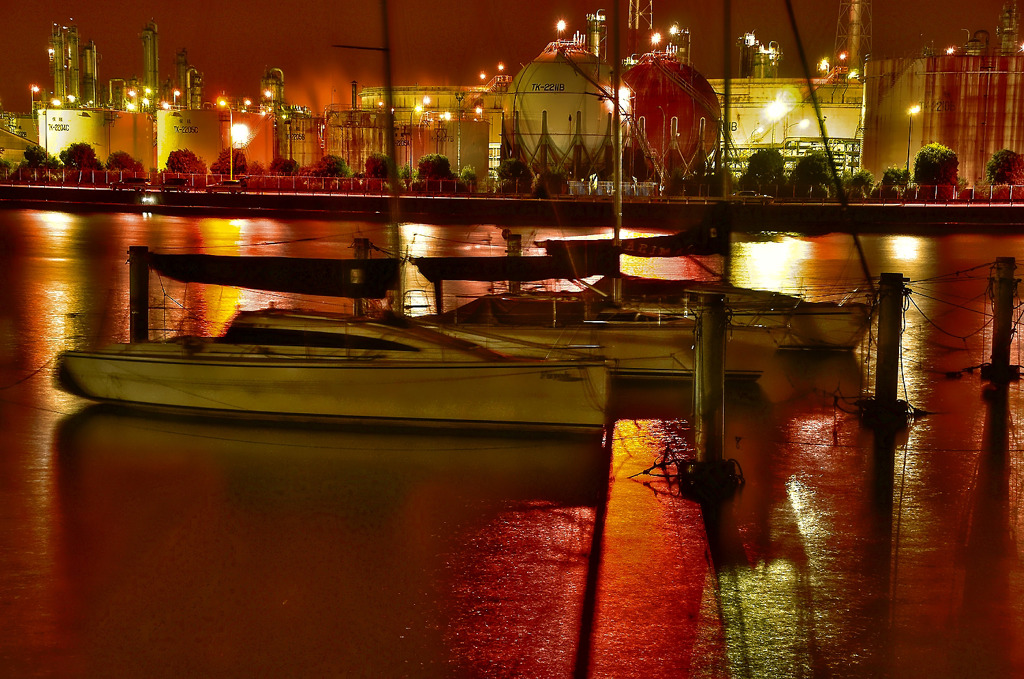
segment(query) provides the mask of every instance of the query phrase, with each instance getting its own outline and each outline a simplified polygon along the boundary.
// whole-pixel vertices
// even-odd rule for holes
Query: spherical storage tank
[[[623,77],[623,82],[633,93],[631,134],[645,139],[631,139],[633,148],[647,158],[649,169],[667,175],[677,167],[688,173],[700,166],[700,161],[709,159],[716,150],[721,113],[718,97],[706,79],[690,65],[680,62],[674,55],[661,52],[645,54]],[[633,167],[632,176],[640,176],[642,168]]]
[[[536,172],[559,168],[564,169],[571,177],[582,178],[595,174],[603,174],[611,168],[613,111],[611,97],[610,68],[578,41],[558,41],[552,43],[513,79],[504,103],[505,150],[510,157],[517,157],[525,162]]]

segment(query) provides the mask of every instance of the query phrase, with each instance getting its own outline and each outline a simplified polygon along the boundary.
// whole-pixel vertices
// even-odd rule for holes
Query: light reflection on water
[[[741,463],[747,484],[706,534],[700,509],[657,478],[642,475],[667,445],[692,450],[687,386],[647,386],[618,395],[606,508],[598,492],[609,473],[599,441],[203,424],[139,418],[94,409],[68,420],[84,403],[53,388],[48,365],[58,351],[127,338],[127,247],[141,243],[163,252],[349,257],[356,235],[384,248],[388,234],[377,224],[8,211],[0,214],[0,421],[5,439],[0,469],[0,588],[7,605],[0,652],[13,675],[146,675],[353,674],[395,676],[572,676],[583,625],[591,627],[591,676],[1013,676],[1024,673],[1024,550],[1021,535],[1022,446],[1014,423],[1023,403],[1016,384],[1003,395],[988,395],[976,372],[959,373],[988,359],[987,262],[1021,252],[1022,240],[1011,236],[865,237],[861,241],[871,272],[902,272],[910,279],[900,395],[927,415],[890,440],[878,439],[856,421],[854,400],[873,387],[873,351],[834,355],[780,354],[758,383],[727,390],[726,454]],[[849,236],[775,236],[735,239],[731,268],[736,283],[835,300],[867,286]],[[152,332],[218,333],[237,307],[304,306],[343,311],[344,302],[163,282],[153,283]],[[500,255],[506,246],[499,227],[403,225],[408,252],[419,255]],[[685,261],[626,263],[646,275],[677,277],[694,269]],[[590,591],[594,528],[603,509],[604,534],[595,591]],[[538,239],[570,235],[562,229],[520,229],[529,255]],[[492,288],[471,282],[449,288],[449,301]],[[408,278],[427,301],[432,294],[410,267]]]

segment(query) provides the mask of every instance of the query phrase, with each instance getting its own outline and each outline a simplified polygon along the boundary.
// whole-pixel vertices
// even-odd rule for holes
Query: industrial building
[[[494,173],[503,158],[520,158],[536,172],[553,171],[574,179],[610,178],[614,162],[614,104],[620,102],[623,177],[663,183],[674,172],[699,175],[723,162],[738,175],[752,153],[768,147],[780,150],[789,170],[801,156],[828,143],[842,173],[867,168],[879,179],[887,166],[909,167],[919,147],[935,141],[959,153],[961,180],[981,183],[988,158],[1001,147],[1024,151],[1024,111],[1018,94],[1024,75],[1015,3],[1006,4],[993,42],[986,31],[976,31],[964,45],[907,58],[871,58],[870,0],[841,0],[834,59],[820,62],[813,80],[778,78],[783,51],[777,42],[763,43],[751,32],[737,38],[737,72],[728,79],[707,80],[689,61],[691,33],[676,26],[644,52],[637,37],[652,26],[649,8],[630,2],[629,55],[624,59],[620,93],[613,94],[604,13],[587,15],[585,31],[550,42],[516,74],[500,72],[476,85],[459,87],[398,86],[387,97],[383,87],[351,85],[351,99],[316,112],[287,103],[284,72],[271,67],[262,74],[256,99],[220,97],[210,101],[203,90],[203,74],[189,62],[186,49],[176,51],[171,77],[160,79],[158,29],[152,20],[141,30],[142,77],[100,79],[94,42],[81,47],[77,27],[53,25],[49,46],[53,90],[33,92],[31,114],[4,114],[0,143],[7,158],[16,160],[31,141],[55,155],[73,141],[89,142],[102,160],[113,151],[127,151],[149,168],[162,169],[171,150],[187,147],[210,164],[232,143],[266,166],[276,157],[291,158],[300,166],[310,166],[326,154],[342,156],[357,173],[371,154],[388,150],[387,127],[393,121],[396,164],[413,169],[428,152],[446,155],[456,171],[471,166],[479,177]]]

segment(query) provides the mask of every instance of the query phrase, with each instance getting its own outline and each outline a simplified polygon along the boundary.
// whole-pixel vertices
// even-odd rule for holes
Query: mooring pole
[[[877,361],[874,402],[879,413],[894,414],[897,409],[898,382],[900,361],[900,338],[903,322],[903,302],[905,289],[904,285],[908,280],[900,273],[881,273],[879,281],[879,301]]]
[[[522,257],[522,235],[510,233],[506,235],[506,257]],[[521,282],[517,280],[508,280],[508,289],[510,294],[519,294],[521,291]]]
[[[149,327],[149,251],[147,246],[129,246],[129,253],[129,339],[132,343],[148,341]]]
[[[724,402],[726,315],[724,295],[718,294],[700,295],[700,309],[695,330],[694,383],[693,387],[695,440],[698,463],[719,463],[723,458],[724,422]]]
[[[994,382],[1003,383],[1019,376],[1016,369],[1010,369],[1010,347],[1013,330],[1012,316],[1013,302],[1017,281],[1014,276],[1016,266],[1014,257],[998,257],[992,269],[990,280],[994,317],[991,362],[987,370],[983,370],[983,377]]]
[[[360,260],[368,259],[370,250],[370,243],[368,238],[353,238],[353,243],[355,259]],[[364,298],[358,297],[353,299],[353,315],[359,317],[365,315],[365,303]]]

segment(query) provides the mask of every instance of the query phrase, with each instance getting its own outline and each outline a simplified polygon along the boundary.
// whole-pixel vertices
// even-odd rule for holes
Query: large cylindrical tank
[[[633,94],[631,135],[627,145],[639,152],[627,158],[647,157],[648,169],[666,177],[678,167],[688,174],[698,168],[702,161],[708,160],[716,150],[721,113],[718,97],[706,79],[690,65],[681,62],[673,55],[660,52],[643,55],[637,64],[624,74],[623,81]],[[639,167],[627,167],[623,170],[639,178],[645,175]]]
[[[284,158],[295,160],[301,168],[314,164],[324,155],[324,150],[321,140],[321,131],[323,124],[323,119],[286,111],[277,118],[277,136],[278,142],[277,155]]]
[[[523,160],[536,172],[552,169],[564,169],[570,177],[583,178],[594,174],[605,175],[611,173],[613,140],[612,134],[613,106],[609,66],[589,51],[583,42],[558,41],[550,44],[540,55],[517,74],[510,85],[504,104],[504,138],[506,154]]]

